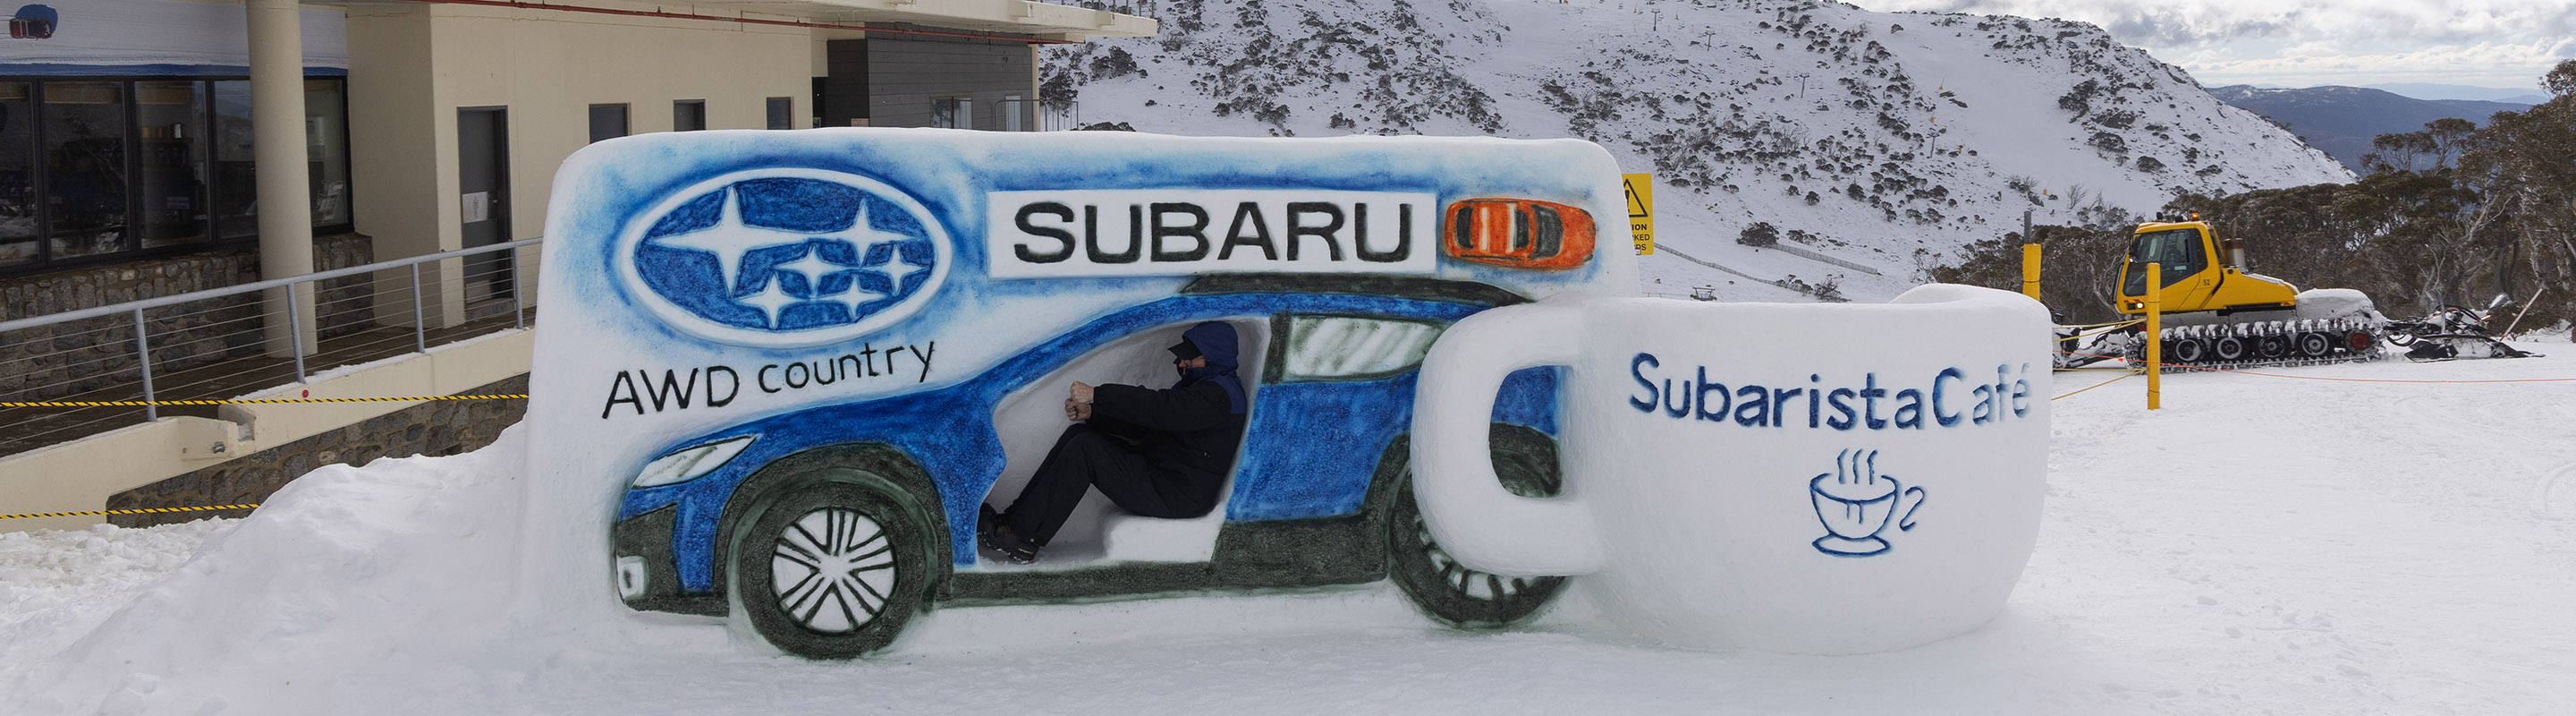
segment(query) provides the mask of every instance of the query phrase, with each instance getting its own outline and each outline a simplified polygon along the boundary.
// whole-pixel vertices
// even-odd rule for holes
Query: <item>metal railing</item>
[[[311,380],[333,368],[428,351],[431,346],[527,325],[531,307],[526,301],[537,238],[0,322],[0,401],[49,403],[44,406],[0,408],[0,456],[158,418],[175,411],[148,403],[140,408],[72,405],[83,402],[218,400]],[[264,299],[262,293],[279,289],[278,296],[311,295],[310,301]],[[191,406],[175,410],[211,416],[214,409]]]

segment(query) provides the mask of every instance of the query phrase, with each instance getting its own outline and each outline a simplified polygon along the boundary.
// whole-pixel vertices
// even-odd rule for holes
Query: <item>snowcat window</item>
[[[1473,250],[1474,244],[1475,205],[1470,204],[1458,206],[1453,214],[1452,221],[1453,241],[1459,250]]]
[[[1554,257],[1561,251],[1564,228],[1563,219],[1559,212],[1550,207],[1542,205],[1533,205],[1530,210],[1535,219],[1535,249],[1531,254],[1530,259],[1542,259]]]
[[[2133,245],[2131,260],[2137,262],[2157,262],[2165,264],[2168,268],[2192,264],[2191,257],[2199,253],[2197,231],[2192,229],[2175,229],[2144,233],[2137,236]]]
[[[2205,265],[2204,252],[2198,230],[2190,228],[2181,228],[2143,233],[2136,236],[2130,258],[2134,275],[2123,282],[2124,292],[2131,296],[2143,293],[2144,271],[2143,263],[2154,262],[2162,264],[2161,274],[2166,286],[2175,284],[2199,272]]]

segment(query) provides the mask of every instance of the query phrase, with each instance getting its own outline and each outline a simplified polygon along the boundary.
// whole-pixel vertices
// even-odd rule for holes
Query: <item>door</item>
[[[1331,517],[1358,513],[1388,441],[1408,430],[1416,375],[1430,345],[1446,327],[1445,320],[1345,314],[1284,314],[1272,320],[1272,340],[1284,342],[1275,365],[1259,366],[1259,382],[1227,512],[1229,519],[1240,521]],[[1246,365],[1238,376],[1256,375]]]
[[[506,107],[459,108],[458,131],[460,214],[463,248],[487,246],[510,240],[508,143]],[[469,256],[464,262],[464,299],[469,303],[511,297],[513,258],[508,251]]]

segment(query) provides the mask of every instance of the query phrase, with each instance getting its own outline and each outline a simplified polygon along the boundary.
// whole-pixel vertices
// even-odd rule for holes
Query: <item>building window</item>
[[[209,232],[206,122],[207,88],[202,81],[143,81],[135,84],[140,192],[138,196],[141,249],[205,242]]]
[[[1002,131],[1009,132],[1015,132],[1024,131],[1024,116],[1028,109],[1027,102],[1021,95],[1015,94],[1006,95],[999,105],[1002,112]]]
[[[61,259],[112,253],[127,249],[127,166],[125,150],[126,83],[117,82],[48,82],[43,85],[42,125],[52,258]]]
[[[0,273],[23,273],[195,249],[214,243],[255,239],[258,226],[249,82],[237,79],[157,78],[98,80],[0,77]],[[312,77],[305,82],[308,186],[316,232],[346,231],[352,223],[344,79]]]
[[[308,173],[311,196],[312,224],[320,234],[323,227],[347,226],[352,223],[348,153],[346,138],[345,81],[337,78],[318,78],[305,80],[306,130]]]
[[[973,129],[972,99],[968,97],[932,98],[930,127]]]
[[[790,98],[784,97],[766,98],[766,128],[773,130],[783,130],[792,128],[792,102]]]
[[[677,100],[673,106],[673,131],[692,131],[706,129],[705,100]]]
[[[31,121],[35,107],[32,82],[0,82],[0,269],[35,263],[43,258],[39,246],[39,193],[36,186],[35,128]]]
[[[628,104],[595,104],[589,106],[589,141],[594,143],[608,139],[628,136]]]

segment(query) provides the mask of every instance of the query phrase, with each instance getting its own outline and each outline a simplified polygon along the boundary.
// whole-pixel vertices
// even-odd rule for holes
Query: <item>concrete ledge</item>
[[[0,514],[94,511],[104,510],[111,496],[429,401],[383,401],[379,402],[247,405],[224,405],[220,419],[170,417],[0,459]],[[513,329],[372,363],[324,371],[306,384],[290,385],[249,395],[243,399],[446,396],[457,394],[529,372],[533,342],[531,331]],[[109,521],[103,516],[0,520],[0,532],[42,529],[77,529]]]

